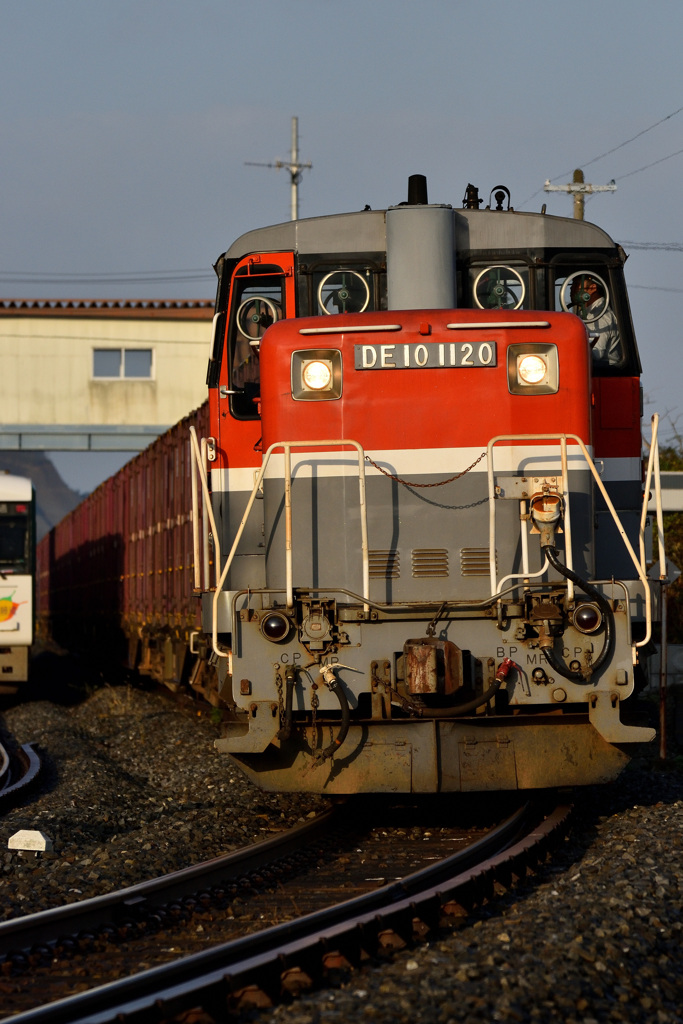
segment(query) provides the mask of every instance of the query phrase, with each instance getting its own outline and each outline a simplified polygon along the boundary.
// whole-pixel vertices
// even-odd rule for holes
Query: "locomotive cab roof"
[[[601,227],[589,222],[535,212],[457,209],[445,206],[453,212],[455,248],[458,253],[539,250],[558,252],[575,249],[617,254],[620,248]],[[237,259],[251,252],[288,250],[299,254],[328,253],[348,254],[382,251],[386,249],[386,218],[388,209],[336,214],[290,221],[250,231],[239,237],[224,254],[224,259]]]

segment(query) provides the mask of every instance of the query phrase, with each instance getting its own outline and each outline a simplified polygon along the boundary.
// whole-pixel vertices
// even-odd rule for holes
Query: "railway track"
[[[0,813],[14,806],[21,801],[38,781],[42,768],[41,758],[34,748],[34,744],[28,743],[19,748],[14,754],[10,754],[4,746],[0,744]]]
[[[303,913],[298,905],[296,918],[265,927],[267,914],[252,914],[240,927],[250,933],[144,971],[117,980],[14,1016],[15,1024],[80,1024],[110,1021],[168,1021],[190,1009],[201,1007],[209,1019],[221,1020],[246,1008],[264,1006],[350,972],[368,958],[385,957],[409,943],[419,941],[448,922],[456,922],[487,900],[545,859],[552,844],[562,836],[570,811],[565,805],[543,810],[537,805],[526,805],[469,843],[440,829],[430,830],[423,838],[438,840],[421,859],[428,862],[412,872],[401,867],[400,876],[389,882],[384,876],[366,876],[364,893],[353,877],[344,898],[324,883],[318,897],[330,905]],[[295,859],[302,844],[317,862],[334,861],[330,845],[341,832],[349,836],[349,809],[339,809],[285,835],[250,847],[210,863],[215,886],[225,894],[226,872],[236,879],[249,866],[252,878],[260,872],[274,880],[280,868],[296,873]],[[124,930],[135,929],[141,908],[147,907],[153,920],[157,899],[189,890],[200,879],[204,889],[188,899],[201,916],[211,898],[201,866],[117,894],[64,908],[72,928],[72,951],[96,942],[95,932],[87,932],[94,911],[106,909],[117,935],[115,921],[126,911],[129,916]],[[39,935],[62,933],[61,909],[0,925],[0,947],[8,951],[6,977],[17,964],[16,957],[25,957],[29,968],[40,960],[41,946],[29,944]],[[56,952],[69,956],[69,948],[62,936],[54,938]],[[161,922],[165,936],[173,904],[166,903]],[[443,856],[444,842],[450,851],[461,842],[464,848]],[[361,862],[372,868],[376,862],[371,854]],[[22,946],[22,953],[9,952],[8,945]],[[175,907],[183,912],[183,897],[177,897]],[[272,889],[264,902],[274,904]],[[341,867],[335,861],[332,872],[338,875]],[[319,891],[319,881],[305,883]]]

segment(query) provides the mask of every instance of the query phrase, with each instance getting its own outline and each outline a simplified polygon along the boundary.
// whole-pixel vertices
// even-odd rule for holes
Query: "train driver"
[[[614,366],[619,364],[623,358],[616,316],[609,305],[609,300],[604,286],[600,278],[591,274],[577,274],[571,283],[571,298],[570,309],[586,322],[592,348],[592,361],[594,366]]]

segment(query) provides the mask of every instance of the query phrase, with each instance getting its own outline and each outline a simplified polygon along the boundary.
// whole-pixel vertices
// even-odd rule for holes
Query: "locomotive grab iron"
[[[195,590],[202,595],[202,632],[193,639],[217,667],[220,696],[225,705],[224,736],[218,742],[262,788],[336,793],[495,790],[595,783],[614,779],[629,758],[621,747],[651,739],[654,731],[623,721],[622,710],[645,666],[657,601],[645,563],[640,368],[623,275],[624,253],[601,229],[587,222],[512,210],[506,188],[494,189],[497,207],[481,209],[476,189],[468,185],[463,209],[428,203],[425,178],[412,177],[408,202],[389,208],[285,223],[243,235],[217,262],[218,291],[209,374],[209,428],[203,440],[192,430],[194,465]]]

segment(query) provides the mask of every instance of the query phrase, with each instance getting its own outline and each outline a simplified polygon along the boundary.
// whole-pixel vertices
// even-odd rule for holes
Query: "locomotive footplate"
[[[321,761],[314,752],[326,743],[330,726],[318,724],[314,733],[310,727],[279,748],[271,743],[263,753],[236,753],[228,749],[230,740],[216,740],[216,748],[230,754],[258,787],[270,791],[288,790],[326,794],[369,793],[464,792],[546,788],[605,783],[614,780],[629,761],[629,756],[604,738],[585,715],[521,715],[503,720],[479,716],[475,719],[380,722],[352,724],[333,759]],[[654,734],[649,729],[625,730],[632,741],[647,742]]]

